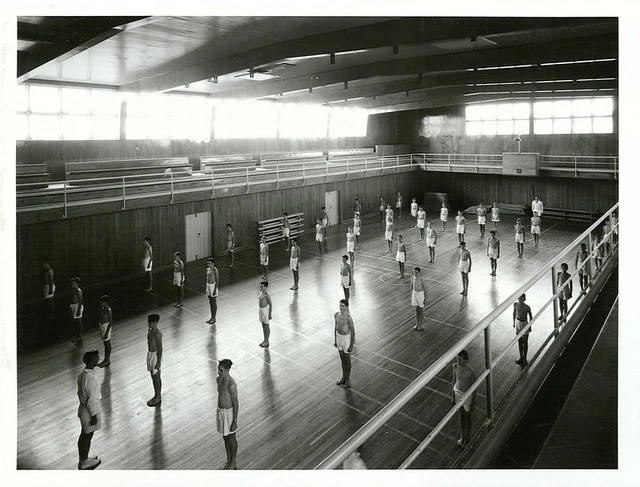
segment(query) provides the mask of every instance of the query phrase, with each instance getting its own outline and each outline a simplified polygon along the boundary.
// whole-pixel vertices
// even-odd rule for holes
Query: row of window
[[[208,141],[212,133],[216,139],[237,138],[310,138],[366,136],[368,113],[364,110],[295,105],[285,105],[266,102],[229,100],[221,101],[195,96],[168,94],[129,97],[126,104],[125,132],[127,139],[190,139],[200,141]],[[120,106],[123,99],[119,93],[107,90],[78,88],[67,88],[26,84],[18,86],[17,115],[17,139],[56,140],[118,139],[120,134]]]
[[[465,110],[466,130],[466,135],[499,135],[530,134],[530,121],[533,117],[533,130],[535,134],[568,134],[613,133],[613,97],[597,97],[595,98],[583,98],[509,103],[491,103],[467,105]]]

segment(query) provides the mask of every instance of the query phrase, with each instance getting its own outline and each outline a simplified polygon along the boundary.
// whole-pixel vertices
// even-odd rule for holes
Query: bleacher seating
[[[596,212],[566,209],[550,208],[545,207],[543,211],[543,218],[556,218],[571,221],[589,222],[588,223],[594,222],[602,215]]]
[[[17,191],[26,191],[41,188],[46,188],[48,184],[49,176],[48,172],[46,170],[46,164],[16,164],[16,177]]]
[[[282,242],[283,216],[275,218],[269,219],[257,222],[257,233],[258,241],[261,241],[262,237],[266,237],[268,243]],[[303,232],[304,222],[303,213],[297,213],[295,214],[290,214],[287,216],[290,226],[290,238],[297,238]]]
[[[227,173],[236,172],[247,168],[256,167],[257,162],[253,155],[249,154],[231,154],[227,155],[204,156],[200,157],[201,172],[209,174],[213,171],[216,173]]]
[[[375,152],[374,148],[353,148],[349,149],[333,149],[328,151],[329,159],[343,159],[351,157],[361,157],[374,156]]]
[[[88,184],[93,185],[110,184],[120,180],[126,176],[128,181],[147,180],[153,177],[161,177],[165,176],[182,177],[190,176],[193,169],[186,156],[179,158],[118,160],[102,161],[70,162],[65,164],[65,177],[67,181],[76,184]]]

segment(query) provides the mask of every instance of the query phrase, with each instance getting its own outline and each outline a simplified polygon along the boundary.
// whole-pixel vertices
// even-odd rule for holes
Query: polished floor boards
[[[168,272],[155,274],[154,292],[146,293],[143,278],[105,287],[85,289],[85,339],[80,345],[56,339],[18,352],[18,469],[75,469],[77,462],[76,444],[78,433],[76,378],[82,368],[82,353],[89,349],[103,350],[96,326],[98,296],[109,293],[114,317],[112,366],[97,371],[102,391],[103,429],[95,434],[91,451],[104,459],[100,469],[218,469],[225,463],[224,444],[215,427],[217,360],[229,357],[234,363],[231,372],[239,387],[238,469],[312,469],[394,397],[489,312],[574,239],[586,226],[543,220],[543,235],[538,249],[528,239],[523,260],[517,257],[510,218],[505,215],[498,228],[503,245],[496,279],[490,276],[485,246],[475,223],[470,223],[466,240],[473,259],[468,297],[460,296],[460,275],[456,267],[457,238],[450,220],[448,232],[439,235],[435,264],[428,264],[427,250],[409,218],[396,219],[396,231],[404,235],[408,250],[407,279],[401,280],[394,254],[387,254],[381,222],[375,217],[364,218],[361,248],[357,251],[350,309],[356,327],[356,345],[352,358],[352,389],[346,391],[334,384],[341,374],[338,354],[333,346],[333,315],[343,294],[339,282],[340,257],[345,253],[346,224],[329,227],[328,250],[323,261],[316,260],[317,248],[312,235],[303,237],[299,291],[291,291],[292,280],[287,254],[280,245],[272,245],[269,290],[274,304],[270,347],[262,350],[257,301],[261,273],[256,252],[239,252],[233,270],[219,259],[221,283],[216,326],[206,325],[210,310],[204,292],[205,262],[187,262],[184,309],[174,309],[175,296]],[[450,406],[450,370],[446,370],[364,445],[363,457],[370,468],[395,468],[424,439]],[[162,407],[153,409],[145,405],[154,392],[146,367],[146,314],[159,312],[164,344]],[[448,468],[462,452],[455,444],[460,431],[455,418],[413,465],[419,468]],[[420,264],[429,285],[424,333],[413,331],[414,314],[409,295],[411,268]],[[521,369],[510,360],[495,370],[494,389],[497,400],[504,396]],[[492,348],[496,354],[514,336],[510,316],[504,316],[492,328]],[[479,372],[484,364],[482,336],[469,346],[470,364]],[[550,282],[532,288],[527,299],[533,310],[551,286]],[[473,417],[474,430],[483,422],[486,399],[480,394]],[[550,318],[546,329],[530,335],[531,350],[552,327]],[[572,270],[575,251],[566,256]],[[440,234],[440,223],[433,214],[433,219]]]

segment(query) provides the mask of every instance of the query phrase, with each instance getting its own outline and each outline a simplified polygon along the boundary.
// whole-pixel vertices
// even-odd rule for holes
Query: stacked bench
[[[267,243],[281,242],[283,238],[282,234],[283,226],[283,216],[275,218],[269,219],[257,222],[257,232],[258,242],[260,242],[263,236],[266,237]],[[290,238],[297,238],[303,233],[304,223],[303,213],[297,213],[295,214],[290,214],[287,216],[290,226]]]
[[[216,174],[224,174],[242,171],[248,168],[255,168],[257,164],[252,154],[232,154],[228,155],[202,156],[200,159],[201,171],[206,174],[210,174],[213,172]]]
[[[543,211],[543,218],[549,217],[550,218],[556,218],[564,220],[584,222],[591,223],[596,221],[601,215],[601,214],[595,212],[587,211],[552,208],[547,208],[545,207]]]
[[[16,185],[17,191],[26,191],[34,189],[46,188],[48,186],[49,174],[46,170],[46,164],[16,164]]]
[[[123,177],[127,177],[127,182],[134,181],[144,181],[164,177],[187,177],[192,175],[192,167],[186,156],[178,158],[144,159],[122,160],[71,162],[65,164],[65,180],[76,185],[86,184],[90,185],[111,184],[121,181]]]

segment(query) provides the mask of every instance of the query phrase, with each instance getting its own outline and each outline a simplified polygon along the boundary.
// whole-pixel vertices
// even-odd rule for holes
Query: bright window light
[[[127,116],[125,125],[126,137],[128,140],[144,139],[148,138],[149,132],[149,126],[147,122],[147,118],[143,117]]]
[[[75,114],[89,114],[90,108],[90,96],[89,89],[77,88],[62,88],[61,90],[62,104],[62,108],[61,106],[62,113]]]
[[[329,120],[329,137],[364,137],[367,133],[368,112],[365,110],[344,108],[346,109],[333,108]]]
[[[527,119],[525,120],[514,120],[514,123],[513,134],[529,134],[530,132],[530,127],[529,120]]]
[[[115,91],[91,89],[91,113],[99,115],[120,115],[120,108],[121,102],[117,94]]]
[[[571,100],[556,100],[558,101],[553,101],[552,114],[553,118],[570,117],[571,115]]]
[[[42,113],[60,113],[60,96],[58,87],[54,87],[35,85],[31,85],[29,94],[30,100],[30,108],[31,112]]]
[[[551,118],[553,111],[553,101],[543,101],[541,102],[535,102],[534,107],[534,112],[535,118]]]
[[[553,128],[552,119],[548,118],[544,118],[542,119],[535,119],[534,124],[534,134],[553,134]]]
[[[16,94],[16,112],[28,112],[28,104],[27,85],[23,84],[21,85],[17,85]]]
[[[31,138],[35,140],[57,140],[61,138],[60,118],[58,114],[52,115],[35,115],[31,114],[29,124]]]
[[[500,135],[529,134],[530,103],[526,102],[509,103],[505,102],[498,103],[485,103],[467,106],[466,109],[466,115],[471,115],[472,119],[467,118],[467,135]],[[475,122],[482,119],[482,124],[473,124],[470,122]]]
[[[15,127],[16,133],[16,140],[23,140],[27,139],[28,135],[28,118],[26,114],[17,114],[15,122],[16,123]]]
[[[592,106],[592,114],[595,116],[613,115],[613,98],[607,97],[602,98],[594,98]]]
[[[592,127],[592,117],[585,117],[581,118],[573,118],[573,133],[580,133],[584,134],[593,132]]]
[[[91,119],[91,137],[96,140],[112,140],[119,139],[119,117],[115,116],[93,116]]]
[[[467,105],[465,109],[466,115],[466,120],[469,121],[477,121],[482,119],[482,105]]]
[[[529,119],[531,111],[530,103],[513,103],[513,119]]]
[[[575,99],[571,101],[572,107],[572,117],[590,117],[592,113],[592,99]]]
[[[90,119],[88,116],[74,115],[64,115],[61,117],[62,129],[62,137],[66,140],[90,140]]]
[[[593,117],[593,133],[613,133],[613,117]]]
[[[535,133],[546,134],[550,133],[557,134],[563,134],[574,133],[578,134],[595,133],[613,133],[613,97],[597,97],[595,98],[585,98],[565,99],[549,101],[538,101],[534,102],[535,126]]]
[[[553,118],[553,134],[570,134],[572,131],[572,127],[571,118]]]
[[[488,121],[483,121],[482,124],[482,131],[483,135],[496,135],[497,133],[497,122],[494,120],[490,120]]]
[[[329,109],[325,107],[321,107],[308,105],[296,105],[290,104],[283,107],[280,112],[280,137],[285,138],[322,138],[327,136],[327,128]],[[341,124],[339,117],[336,121],[337,126]]]
[[[243,138],[275,138],[277,134],[277,121],[278,117],[277,106],[269,102],[262,102],[230,100],[220,102],[216,104],[215,115],[214,132],[216,139]]]
[[[496,118],[499,120],[513,120],[513,104],[501,104],[496,106]]]
[[[514,134],[514,130],[513,126],[514,124],[513,120],[499,120],[497,123],[497,133],[501,135],[503,135]]]

